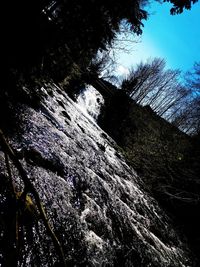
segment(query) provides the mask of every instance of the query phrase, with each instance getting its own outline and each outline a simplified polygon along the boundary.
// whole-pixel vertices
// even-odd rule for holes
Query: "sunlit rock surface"
[[[156,201],[143,191],[141,181],[134,170],[128,166],[115,142],[104,132],[98,127],[92,118],[82,112],[80,106],[72,101],[57,85],[47,84],[41,89],[45,97],[40,109],[35,110],[25,105],[19,105],[18,109],[21,109],[19,132],[9,137],[9,141],[12,145],[26,170],[29,177],[36,187],[45,206],[49,220],[63,247],[66,259],[67,266],[148,266],[169,267],[178,266],[182,267],[196,266],[187,247],[181,240],[182,239],[173,227],[169,219],[159,207]],[[25,245],[21,249],[22,259],[25,266],[43,266],[61,266],[56,264],[59,260],[56,255],[51,240],[46,233],[41,221],[37,226],[32,226],[33,234],[32,239],[24,238]],[[22,188],[19,175],[11,163],[12,172],[18,191]],[[7,175],[4,160],[4,154],[0,152],[1,164],[1,175]],[[4,261],[5,251],[0,246],[0,261]],[[2,243],[6,237],[2,232],[0,239]],[[1,207],[5,201],[1,199]]]

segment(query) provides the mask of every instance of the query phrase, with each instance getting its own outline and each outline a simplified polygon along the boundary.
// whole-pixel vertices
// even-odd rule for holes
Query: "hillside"
[[[187,233],[194,249],[198,256],[200,251],[199,242],[198,226],[200,222],[198,212],[200,205],[199,197],[200,189],[200,182],[199,178],[200,166],[200,160],[199,137],[191,137],[182,132],[177,128],[159,116],[148,106],[141,107],[128,97],[122,91],[117,90],[115,96],[109,99],[102,110],[102,114],[99,119],[99,123],[103,129],[109,133],[117,142],[122,149],[124,155],[131,166],[133,166],[142,179],[145,187],[174,218],[178,226]]]

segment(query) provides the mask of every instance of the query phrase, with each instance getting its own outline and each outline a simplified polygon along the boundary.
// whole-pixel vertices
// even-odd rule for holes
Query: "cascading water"
[[[172,267],[195,266],[187,246],[183,242],[167,216],[159,207],[156,201],[143,191],[142,182],[133,169],[128,165],[115,142],[92,120],[83,112],[81,107],[86,106],[86,110],[96,118],[99,105],[94,97],[94,90],[91,86],[78,100],[78,104],[73,102],[60,88],[53,84],[46,84],[43,88],[44,99],[41,107],[38,111],[21,103],[18,108],[21,112],[19,129],[19,133],[9,137],[9,141],[14,148],[29,177],[34,184],[46,209],[49,221],[62,245],[68,266],[99,266]],[[20,254],[18,266],[45,266],[57,266],[59,260],[55,252],[53,245],[44,228],[40,219],[31,226],[32,232],[25,226],[21,225],[20,231],[21,241]],[[15,185],[20,190],[21,186],[18,172],[10,162]],[[6,168],[4,162],[4,154],[0,151],[0,169],[1,177],[6,176]],[[1,226],[0,242],[4,242],[8,236],[5,226]],[[0,246],[0,261],[5,262],[5,258],[10,256],[5,251],[3,246]],[[1,190],[1,208],[4,204],[5,192]],[[1,215],[7,212],[5,208]]]
[[[102,96],[95,88],[91,86],[87,86],[85,90],[81,93],[77,99],[77,103],[82,112],[88,114],[93,118],[96,120],[97,120],[99,114],[102,106],[104,104],[104,100]]]

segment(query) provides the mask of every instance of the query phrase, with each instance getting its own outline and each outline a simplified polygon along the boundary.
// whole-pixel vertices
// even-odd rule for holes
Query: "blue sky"
[[[172,16],[170,13],[171,4],[167,3],[160,4],[156,2],[154,2],[148,11],[150,15],[147,21],[144,22],[143,34],[140,42],[131,45],[131,51],[128,55],[120,52],[117,55],[119,67],[118,68],[118,72],[122,74],[126,72],[127,68],[140,62],[145,61],[149,58],[159,57],[167,59],[167,68],[178,69],[185,71],[191,69],[195,61],[200,61],[200,2],[197,2],[190,11],[186,10],[181,14]]]

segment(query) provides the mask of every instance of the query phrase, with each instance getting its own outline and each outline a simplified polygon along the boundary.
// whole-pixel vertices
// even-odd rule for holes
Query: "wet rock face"
[[[119,151],[114,141],[97,126],[94,120],[83,114],[79,108],[60,88],[52,84],[46,84],[43,88],[43,93],[47,95],[38,111],[24,105],[21,107],[23,111],[19,127],[20,134],[10,136],[9,140],[29,177],[37,189],[46,210],[49,221],[62,245],[68,266],[150,266],[154,267],[195,266],[195,262],[192,258],[187,247],[173,228],[169,219],[158,206],[157,202],[141,189],[142,182],[133,169],[128,166]],[[20,266],[32,266],[33,262],[37,266],[59,266],[59,259],[56,254],[51,239],[47,234],[41,220],[39,219],[27,225],[20,221],[19,231],[20,241],[18,262]],[[1,151],[0,158],[1,181],[3,185],[0,190],[1,197],[0,199],[1,217],[8,221],[9,213],[5,206],[11,207],[7,182],[8,176],[3,154]],[[21,191],[23,187],[19,174],[10,161],[10,166],[16,190]],[[12,254],[0,245],[0,261],[4,267]],[[9,226],[4,223],[0,223],[0,242],[5,242],[9,235],[7,230]],[[6,243],[8,247],[15,247]]]

